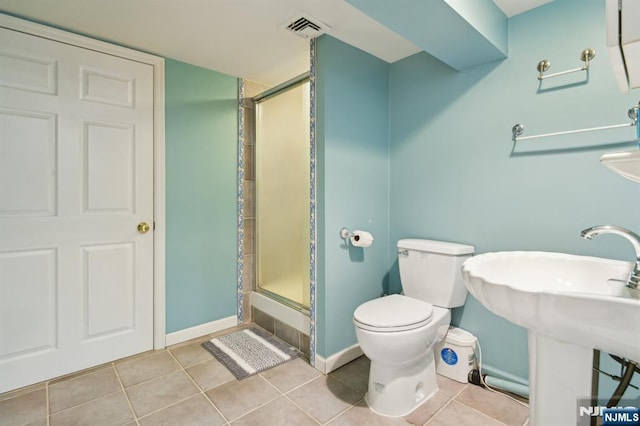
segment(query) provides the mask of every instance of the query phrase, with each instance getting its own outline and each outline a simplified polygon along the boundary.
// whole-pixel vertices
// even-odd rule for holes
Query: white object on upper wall
[[[627,93],[630,88],[640,88],[640,26],[636,23],[640,18],[640,2],[636,0],[606,0],[607,38],[607,44],[612,64],[622,92]]]

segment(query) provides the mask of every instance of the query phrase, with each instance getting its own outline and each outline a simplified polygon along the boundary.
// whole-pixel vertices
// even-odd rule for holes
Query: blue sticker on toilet
[[[458,357],[454,350],[450,348],[443,348],[440,353],[441,357],[441,358],[446,364],[451,365],[455,365],[458,361]]]

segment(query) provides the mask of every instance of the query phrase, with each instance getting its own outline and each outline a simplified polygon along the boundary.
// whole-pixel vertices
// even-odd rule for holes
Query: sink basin
[[[630,290],[624,285],[634,264],[628,262],[592,257],[546,252],[496,252],[478,255],[465,261],[462,270],[468,291],[490,311],[528,330],[529,373],[530,391],[530,426],[563,425],[575,424],[583,420],[575,402],[590,401],[593,359],[593,348],[634,360],[640,360],[640,302],[637,290]]]
[[[628,289],[624,284],[634,264],[628,262],[592,257],[543,252],[498,252],[478,255],[465,262],[463,272],[468,290],[477,300],[494,313],[516,324],[562,341],[600,350],[634,360],[640,360],[640,300],[634,297],[638,293]]]
[[[610,153],[602,155],[600,161],[606,166],[620,175],[635,182],[640,182],[640,150],[635,150],[633,151]]]

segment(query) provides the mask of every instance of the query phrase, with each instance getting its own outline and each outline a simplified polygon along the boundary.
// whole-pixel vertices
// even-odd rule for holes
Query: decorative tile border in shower
[[[310,45],[310,219],[310,317],[309,356],[311,365],[315,367],[316,339],[316,272],[317,268],[316,261],[316,135],[316,40],[311,38]],[[238,79],[238,158],[237,162],[238,172],[237,204],[238,216],[237,289],[237,317],[238,323],[242,323],[244,318],[243,289],[244,241],[244,187],[245,165],[244,151],[245,135],[244,129],[245,119],[244,103],[245,99],[245,83],[243,79]]]
[[[244,165],[244,146],[245,140],[244,123],[245,119],[244,106],[244,79],[238,78],[238,94],[237,92],[238,103],[237,111],[238,117],[238,135],[237,148],[238,152],[237,167],[237,217],[238,221],[237,244],[237,320],[240,325],[243,321],[244,316],[243,297],[243,278],[244,256],[244,178],[245,174]]]
[[[310,351],[309,356],[311,365],[315,367],[316,347],[316,299],[316,273],[317,269],[316,260],[316,233],[317,229],[316,216],[316,38],[310,39],[310,337]]]

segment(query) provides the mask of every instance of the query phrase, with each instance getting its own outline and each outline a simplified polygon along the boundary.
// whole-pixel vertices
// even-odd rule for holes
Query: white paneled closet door
[[[151,349],[153,343],[153,66],[6,29],[0,28],[0,393],[9,390]]]

